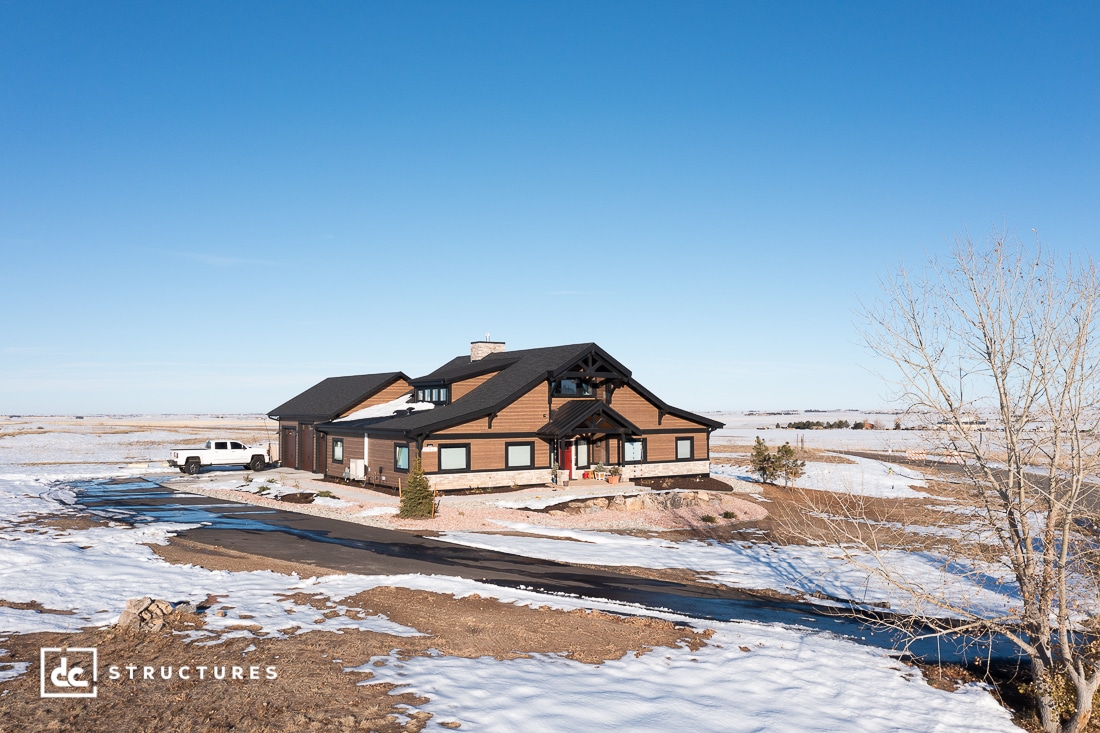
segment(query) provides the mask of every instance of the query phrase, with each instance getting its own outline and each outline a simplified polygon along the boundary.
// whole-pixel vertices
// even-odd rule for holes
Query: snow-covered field
[[[412,691],[431,698],[421,709],[437,714],[427,729],[443,730],[438,721],[460,720],[464,730],[511,731],[631,730],[782,731],[1014,731],[1009,715],[983,688],[970,685],[952,693],[929,687],[917,671],[881,652],[812,629],[745,622],[703,622],[662,611],[590,599],[558,597],[448,577],[344,575],[305,579],[266,571],[231,572],[168,564],[145,545],[162,543],[184,525],[150,524],[67,529],[50,524],[49,517],[75,515],[59,479],[141,472],[124,466],[139,444],[157,456],[181,434],[72,438],[46,435],[0,437],[0,643],[11,634],[112,625],[129,598],[150,595],[175,601],[217,598],[206,617],[207,632],[192,632],[194,643],[209,643],[212,631],[243,635],[287,635],[306,631],[382,632],[404,636],[420,632],[375,615],[342,613],[353,595],[378,586],[401,587],[555,609],[585,608],[665,618],[716,632],[703,649],[660,649],[591,666],[551,654],[507,661],[436,656],[345,660],[346,664],[375,673],[373,680],[401,684],[394,692]],[[829,586],[839,594],[877,601],[885,595],[824,548],[781,548],[738,543],[673,542],[576,530],[553,530],[532,525],[512,527],[540,537],[510,537],[465,532],[447,536],[453,541],[589,563],[684,568],[713,573],[714,582],[802,590]],[[933,558],[914,555],[896,559],[934,582],[964,581]],[[77,447],[83,466],[34,465],[60,444]],[[0,666],[0,684],[26,673],[28,660],[6,660]],[[328,600],[331,614],[289,598],[298,592]],[[36,603],[59,614],[7,606],[2,603]],[[978,589],[991,604],[1004,601],[992,586]]]
[[[807,462],[803,476],[794,482],[795,487],[883,498],[926,498],[927,494],[916,491],[912,487],[922,487],[926,485],[925,477],[919,471],[899,465],[877,460],[846,456],[852,463],[833,463]],[[732,477],[747,481],[753,480],[749,466],[714,464],[711,471],[713,475]]]

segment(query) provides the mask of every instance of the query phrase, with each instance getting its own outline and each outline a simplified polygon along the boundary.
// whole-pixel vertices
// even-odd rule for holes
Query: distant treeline
[[[777,423],[775,428],[800,429],[804,430],[815,429],[846,429],[851,427],[851,423],[846,420],[839,420],[831,422],[804,420],[791,422],[784,426]]]
[[[807,430],[818,429],[856,429],[854,430],[866,429],[870,430],[879,429],[879,425],[872,421],[859,421],[852,423],[846,420],[839,420],[831,422],[815,421],[806,420],[790,422],[784,426],[777,422],[775,427],[779,428]],[[895,423],[895,429],[900,429],[900,423]]]

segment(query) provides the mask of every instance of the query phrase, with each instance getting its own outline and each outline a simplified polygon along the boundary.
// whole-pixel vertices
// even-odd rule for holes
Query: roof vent
[[[479,341],[471,342],[470,357],[471,362],[478,361],[491,354],[496,353],[501,353],[505,351],[505,342],[495,342],[490,340],[490,334],[486,332],[485,340]]]

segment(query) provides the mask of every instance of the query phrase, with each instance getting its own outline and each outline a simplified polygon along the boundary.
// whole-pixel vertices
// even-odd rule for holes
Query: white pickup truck
[[[204,447],[172,449],[167,463],[187,474],[196,475],[202,467],[209,466],[240,465],[255,471],[262,471],[270,461],[269,448],[250,447],[238,441],[226,439],[206,441]]]

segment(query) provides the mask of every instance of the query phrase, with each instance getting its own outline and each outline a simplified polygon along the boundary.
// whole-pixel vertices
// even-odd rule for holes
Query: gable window
[[[417,388],[416,393],[416,402],[429,402],[440,405],[449,403],[449,386],[440,386],[438,387],[433,387]]]
[[[694,437],[676,437],[676,460],[690,460],[694,458]]]
[[[593,385],[585,380],[572,378],[558,380],[555,384],[554,396],[569,397],[582,396],[587,397],[594,396],[595,392]]]
[[[405,472],[409,470],[409,447],[408,443],[395,443],[394,446],[395,449],[394,464],[395,471],[401,471]]]
[[[623,442],[623,447],[624,463],[640,463],[645,461],[645,439],[636,439],[634,440],[628,439]]]
[[[334,438],[332,441],[332,459],[334,463],[343,463],[343,456],[344,440],[339,438]]]
[[[534,466],[534,442],[513,442],[511,443],[506,443],[506,468],[530,468]]]
[[[438,449],[439,472],[454,471],[464,471],[469,470],[469,456],[470,448],[469,444],[454,444],[450,445],[440,445]]]

